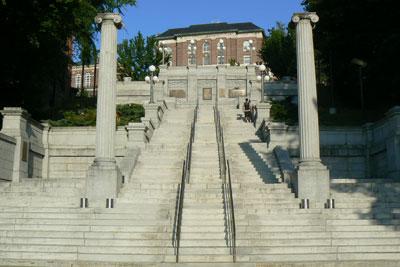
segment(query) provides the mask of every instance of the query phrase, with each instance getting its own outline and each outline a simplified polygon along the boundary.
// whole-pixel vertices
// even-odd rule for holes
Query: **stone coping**
[[[14,144],[16,144],[16,139],[13,137],[11,137],[2,133],[0,133],[0,140],[1,140]]]

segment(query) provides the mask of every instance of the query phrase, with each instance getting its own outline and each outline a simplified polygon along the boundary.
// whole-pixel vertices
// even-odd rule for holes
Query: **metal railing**
[[[236,232],[235,219],[233,199],[232,187],[230,167],[229,162],[226,158],[225,152],[224,137],[223,128],[221,124],[220,115],[218,107],[214,107],[214,116],[216,128],[216,134],[218,147],[218,151],[220,167],[220,175],[222,182],[223,195],[224,203],[224,208],[226,224],[227,236],[227,245],[229,246],[231,255],[233,256],[233,262],[236,262]]]
[[[174,225],[172,241],[176,258],[176,262],[180,261],[179,260],[180,239],[181,233],[182,215],[184,199],[185,189],[186,183],[190,183],[190,174],[192,154],[192,145],[194,141],[195,133],[195,126],[197,121],[198,105],[197,105],[194,110],[193,120],[191,124],[190,136],[186,152],[186,157],[183,162],[181,182],[178,186],[176,202],[175,213]]]

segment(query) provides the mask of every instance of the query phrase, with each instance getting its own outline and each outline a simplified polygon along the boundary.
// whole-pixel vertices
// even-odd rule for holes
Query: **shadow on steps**
[[[278,183],[278,181],[270,168],[262,158],[254,149],[250,144],[249,142],[243,142],[245,143],[240,143],[239,145],[260,176],[262,178],[263,182],[267,184]]]

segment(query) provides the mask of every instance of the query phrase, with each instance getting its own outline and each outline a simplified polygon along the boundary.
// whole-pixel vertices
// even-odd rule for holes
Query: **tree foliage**
[[[1,92],[0,103],[0,108],[6,106],[21,106],[27,109],[37,118],[47,117],[49,112],[65,101],[69,93],[68,67],[71,63],[71,54],[73,41],[84,50],[82,57],[87,57],[93,47],[94,34],[99,29],[93,24],[96,13],[110,11],[121,11],[125,5],[134,5],[137,0],[33,0],[29,1],[15,0],[1,0],[0,5],[0,35],[4,38],[0,44],[1,59],[0,64],[0,88]]]
[[[146,75],[148,75],[148,67],[151,65],[159,66],[162,62],[162,53],[157,50],[158,43],[156,39],[152,36],[144,38],[141,32],[137,32],[139,33],[133,39],[127,40],[128,39],[123,40],[121,44],[118,45],[118,74],[120,81],[124,77],[130,77],[134,80],[139,81],[143,81]],[[168,56],[165,59],[166,63],[168,60]]]
[[[396,66],[400,57],[400,33],[397,22],[400,14],[400,10],[396,7],[397,1],[393,0],[382,1],[376,0],[334,0],[304,0],[303,4],[307,10],[317,12],[320,18],[314,29],[315,45],[321,57],[324,72],[331,78],[327,81],[333,88],[335,97],[340,104],[349,107],[360,106],[360,92],[359,67],[351,63],[352,59],[357,58],[363,60],[368,64],[362,71],[362,78],[364,86],[364,100],[368,108],[387,108],[393,105],[400,104],[400,93],[399,89],[400,79]]]
[[[262,58],[264,62],[266,62],[271,69],[274,74],[279,77],[286,76],[296,76],[296,58],[295,37],[295,33],[293,28],[286,27],[283,23],[278,22],[275,27],[268,30],[268,35],[264,41],[263,46],[260,52]]]

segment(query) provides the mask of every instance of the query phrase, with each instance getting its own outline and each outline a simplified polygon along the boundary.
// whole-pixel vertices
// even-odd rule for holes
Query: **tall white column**
[[[95,18],[96,23],[101,24],[101,44],[100,55],[99,72],[97,104],[96,131],[96,159],[114,159],[115,154],[114,150],[116,122],[116,80],[117,58],[117,30],[121,24],[121,17],[117,14],[107,13],[105,14],[100,14]]]
[[[298,104],[299,114],[300,154],[300,160],[297,175],[297,191],[299,198],[303,199],[308,198],[313,206],[318,206],[329,198],[329,170],[321,163],[320,154],[320,147],[318,117],[318,112],[315,70],[312,23],[318,23],[319,17],[313,12],[308,13],[297,13],[293,15],[292,20],[296,25],[297,68],[299,105]]]
[[[88,172],[88,176],[86,186],[86,193],[89,200],[89,206],[105,206],[106,198],[116,198],[121,184],[121,175],[115,160],[115,153],[114,149],[115,143],[116,119],[116,82],[117,54],[117,30],[121,28],[122,20],[120,14],[108,13],[103,13],[96,16],[95,20],[101,27],[101,40],[97,106],[95,159]]]

